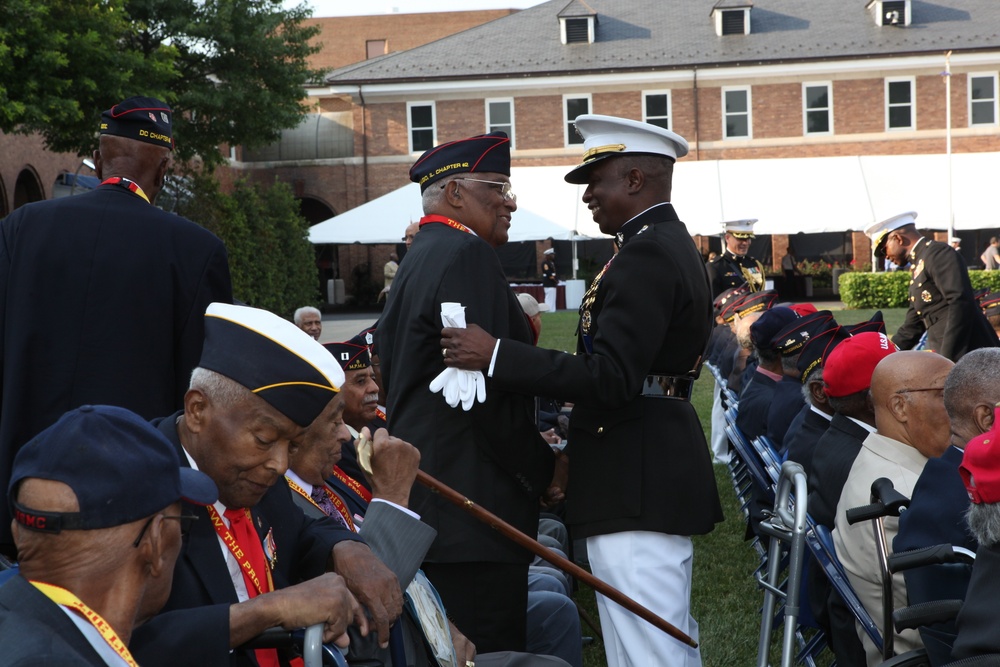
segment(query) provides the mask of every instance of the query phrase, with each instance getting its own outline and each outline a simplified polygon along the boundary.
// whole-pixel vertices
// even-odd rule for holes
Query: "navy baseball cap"
[[[765,311],[756,322],[750,325],[750,337],[755,349],[773,349],[772,340],[776,334],[799,318],[798,314],[788,307],[778,306]]]
[[[148,422],[132,412],[120,407],[86,405],[66,413],[53,425],[43,431],[21,448],[15,458],[7,496],[15,520],[28,529],[56,534],[64,530],[86,530],[106,528],[127,524],[148,517],[180,500],[202,505],[214,504],[218,496],[216,484],[202,472],[181,466],[180,454],[165,436]],[[26,507],[15,502],[20,481],[30,478],[58,481],[68,485],[77,497],[79,512],[49,512]]]

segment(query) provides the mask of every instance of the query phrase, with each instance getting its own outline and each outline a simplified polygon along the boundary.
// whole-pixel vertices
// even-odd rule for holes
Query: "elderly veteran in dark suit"
[[[216,487],[204,473],[181,467],[177,452],[150,424],[129,410],[107,406],[84,406],[67,413],[23,447],[15,459],[8,497],[14,518],[13,533],[21,557],[18,573],[0,587],[0,662],[4,665],[135,665],[128,647],[135,626],[142,624],[161,608],[169,595],[174,567],[181,545],[182,528],[194,518],[182,510],[181,501],[208,505],[217,499]]]
[[[830,311],[819,311],[805,315],[787,325],[772,338],[771,347],[779,353],[781,359],[782,377],[775,387],[774,399],[768,410],[766,421],[766,434],[777,451],[784,454],[787,450],[785,439],[792,423],[805,405],[806,399],[802,389],[801,374],[797,363],[804,346],[815,337],[827,330],[836,328],[837,324]]]
[[[996,654],[1000,654],[1000,635],[996,605],[1000,590],[1000,489],[1000,429],[996,415],[989,431],[973,438],[966,445],[959,471],[971,503],[966,518],[966,523],[971,534],[979,543],[967,595],[957,620],[958,634],[950,657],[956,661],[979,656],[994,656],[994,661],[981,664],[995,664]]]
[[[998,347],[998,339],[975,300],[967,269],[960,254],[955,252],[948,244],[927,239],[917,231],[915,224],[917,212],[908,212],[877,223],[865,231],[871,239],[876,257],[884,256],[901,267],[909,261],[912,265],[912,278],[909,285],[909,307],[904,322],[893,337],[894,343],[902,350],[912,349],[919,341],[923,333],[927,332],[926,348],[955,361],[969,351],[983,347]]]
[[[583,198],[603,232],[614,237],[619,250],[594,280],[582,302],[577,355],[537,348],[522,341],[493,336],[477,327],[444,330],[442,341],[446,363],[466,369],[485,369],[496,388],[565,398],[575,404],[570,421],[570,479],[567,494],[567,521],[576,537],[586,537],[592,572],[693,637],[698,628],[689,611],[693,550],[690,535],[709,533],[722,517],[708,446],[689,397],[712,326],[712,297],[702,258],[670,203],[673,162],[687,153],[687,141],[673,132],[646,123],[606,116],[584,115],[575,120],[586,150],[583,162],[566,176],[567,182],[587,185]],[[701,656],[640,619],[597,596],[609,665],[697,665]]]
[[[325,623],[325,639],[341,637],[353,618],[365,632],[369,626],[357,600],[366,607],[381,644],[388,643],[389,627],[401,613],[402,593],[396,578],[354,533],[332,519],[310,520],[295,506],[285,479],[289,450],[332,399],[343,382],[343,372],[321,345],[289,321],[259,309],[213,303],[206,313],[206,340],[199,367],[193,372],[184,410],[155,423],[189,465],[208,474],[219,487],[219,502],[210,507],[193,509],[200,518],[186,539],[175,570],[174,587],[165,609],[135,636],[135,654],[143,665],[188,664],[278,664],[279,656],[275,650],[258,650],[255,655],[238,647],[272,625],[293,628]]]
[[[99,149],[92,154],[101,185],[89,193],[24,205],[0,222],[0,422],[0,486],[6,484],[17,449],[67,411],[86,403],[124,406],[149,420],[180,408],[190,375],[199,358],[204,335],[202,316],[209,303],[233,301],[226,249],[219,239],[199,225],[151,205],[164,185],[173,145],[171,108],[159,100],[134,96],[101,114]],[[10,517],[0,503],[0,551],[11,552]],[[58,304],[58,325],[39,311],[47,303]]]
[[[484,402],[469,403],[469,410],[451,406],[428,386],[446,369],[439,345],[442,303],[455,301],[464,307],[466,319],[497,335],[531,345],[534,338],[526,317],[505,276],[494,249],[506,243],[516,205],[510,182],[510,144],[506,134],[498,132],[443,144],[424,153],[410,169],[411,180],[420,183],[425,215],[420,221],[420,231],[401,265],[379,322],[377,340],[386,390],[389,432],[421,450],[421,468],[529,535],[537,531],[540,501],[553,479],[554,454],[539,434],[534,418],[534,392],[510,392],[487,380]],[[464,511],[422,488],[413,489],[411,508],[439,533],[423,565],[454,621],[481,651],[524,650],[526,638],[527,575],[531,554]]]

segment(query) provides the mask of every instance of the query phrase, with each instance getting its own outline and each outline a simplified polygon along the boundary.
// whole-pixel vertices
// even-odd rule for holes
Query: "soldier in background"
[[[725,248],[720,256],[708,264],[708,271],[712,286],[713,299],[727,289],[739,286],[745,282],[753,293],[762,290],[765,284],[764,269],[762,263],[748,255],[751,241],[754,237],[753,226],[757,221],[755,218],[723,223]]]

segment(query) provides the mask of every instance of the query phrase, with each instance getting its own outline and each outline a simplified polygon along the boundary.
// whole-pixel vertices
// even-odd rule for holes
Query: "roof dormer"
[[[894,26],[901,27],[910,25],[912,19],[911,4],[911,0],[871,0],[866,8],[872,13],[876,26]]]
[[[750,34],[750,13],[753,5],[751,0],[720,0],[714,6],[710,15],[713,21],[716,33],[720,36],[739,34],[743,35]]]
[[[595,41],[597,17],[597,13],[582,0],[572,0],[557,14],[560,24],[560,35],[562,44],[583,43],[591,43]]]

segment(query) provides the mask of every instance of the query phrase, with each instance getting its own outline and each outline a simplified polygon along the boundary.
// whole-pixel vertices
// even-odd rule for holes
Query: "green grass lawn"
[[[752,576],[758,562],[756,554],[743,538],[745,523],[737,505],[727,468],[718,464],[715,471],[726,519],[711,534],[694,538],[695,550],[692,601],[692,613],[699,624],[702,656],[705,667],[735,667],[755,664],[763,596]],[[539,346],[573,352],[576,348],[577,313],[568,311],[543,315],[543,327]],[[706,372],[696,383],[692,399],[708,438],[712,399],[713,380]],[[598,640],[584,648],[584,666],[589,667],[606,667],[602,644]],[[598,615],[593,591],[582,584],[575,596],[576,602],[596,620]],[[874,310],[840,310],[832,312],[840,324],[852,324],[869,319]],[[904,319],[906,309],[885,309],[883,313],[888,333],[893,334]],[[781,639],[776,633],[772,642],[772,664],[778,662]],[[584,635],[592,634],[584,625]]]

